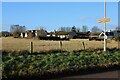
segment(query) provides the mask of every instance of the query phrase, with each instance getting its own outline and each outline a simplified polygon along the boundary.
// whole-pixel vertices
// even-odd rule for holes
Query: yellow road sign
[[[105,18],[98,20],[98,23],[101,23],[110,22],[110,18]]]

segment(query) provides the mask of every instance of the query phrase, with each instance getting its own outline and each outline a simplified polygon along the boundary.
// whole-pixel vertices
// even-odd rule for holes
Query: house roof
[[[56,34],[53,32],[48,33],[46,33],[51,35],[52,34]]]
[[[90,33],[88,32],[78,32],[75,34],[82,35],[86,35]]]
[[[90,36],[99,36],[100,34],[100,32],[93,32],[95,33],[90,33]]]
[[[50,34],[59,35],[68,35],[69,33],[70,32],[59,31],[57,32],[51,32],[46,34]]]
[[[68,35],[70,33],[68,32],[60,31],[55,33],[58,35]]]

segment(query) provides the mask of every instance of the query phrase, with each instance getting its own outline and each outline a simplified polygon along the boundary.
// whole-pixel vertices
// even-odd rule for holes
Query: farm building
[[[96,40],[100,41],[104,39],[99,37],[99,35],[102,33],[98,32],[93,32],[95,33],[90,33],[89,38],[90,42],[92,40]]]
[[[47,35],[47,31],[43,30],[28,30],[24,33],[21,33],[20,37],[21,36],[23,38],[31,38],[41,36],[46,36]]]
[[[106,38],[109,39],[109,40],[114,38],[114,32],[110,31],[106,32]],[[104,32],[101,32],[99,36],[100,38],[104,38]]]
[[[23,38],[31,38],[35,37],[35,30],[28,30],[24,33],[21,33],[20,37],[21,36]]]
[[[69,36],[69,33],[67,32],[62,31],[59,31],[55,32],[51,32],[46,34],[48,35],[39,37],[40,39],[45,40],[68,40]]]
[[[35,36],[47,36],[47,31],[42,29],[40,30],[36,30],[35,32]]]
[[[25,33],[21,33],[20,35],[22,39],[23,38],[25,37]]]
[[[7,31],[4,31],[0,32],[0,37],[8,37],[13,35],[9,32]]]
[[[88,39],[90,34],[89,30],[88,32],[79,32],[75,33],[78,35],[76,36],[75,37],[75,38],[86,39]]]
[[[47,37],[55,37],[56,36],[55,32],[49,32],[48,34],[47,32]]]
[[[98,41],[104,40],[104,32],[99,33],[101,32],[98,32],[94,33],[90,33],[89,40],[100,40]],[[107,32],[106,33],[106,37],[105,35],[106,39],[110,39],[109,40],[114,38],[114,32],[110,31],[109,31]]]
[[[69,33],[67,32],[61,31],[57,31],[59,32],[53,32],[47,33],[47,37],[60,37],[61,39],[64,38],[68,38],[69,37]]]
[[[60,39],[65,38],[69,38],[69,33],[67,32],[61,31],[59,31],[55,33],[56,36],[62,38]]]
[[[23,38],[24,36],[24,35],[20,33],[24,33],[26,29],[25,26],[15,25],[11,25],[10,30],[13,35],[14,38],[18,38],[22,36]]]
[[[69,34],[69,38],[72,39],[72,38],[77,39],[75,38],[85,39],[89,38],[90,32],[89,31],[87,32],[70,32]]]
[[[76,32],[69,32],[69,38],[72,39],[76,36],[77,36]]]
[[[114,37],[120,37],[120,30],[115,30],[113,31],[114,33]]]

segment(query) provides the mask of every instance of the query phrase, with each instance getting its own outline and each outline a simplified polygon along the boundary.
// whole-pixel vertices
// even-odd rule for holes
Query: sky
[[[81,26],[86,25],[90,31],[93,26],[97,26],[101,29],[103,29],[104,24],[102,23],[98,23],[98,19],[104,18],[104,3],[102,2],[2,2],[2,31],[9,31],[10,29],[10,25],[17,24],[21,25],[22,26],[26,26],[26,28],[30,30],[34,29],[38,29],[41,27],[42,27],[48,31],[50,32],[51,31],[58,30],[58,28],[63,27],[70,27],[75,26],[80,28],[81,30],[82,28],[83,27]],[[107,17],[111,19],[110,22],[107,23],[107,30],[114,29],[118,24],[118,3],[116,2],[107,2]],[[1,6],[1,2],[0,4]]]
[[[104,0],[1,0],[4,2],[103,2]],[[106,0],[108,2],[116,2],[120,1],[120,0]]]

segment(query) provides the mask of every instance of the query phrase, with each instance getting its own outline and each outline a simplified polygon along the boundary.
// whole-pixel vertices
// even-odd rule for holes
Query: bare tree
[[[59,30],[57,31],[65,31],[65,27],[61,27],[57,29]]]
[[[78,26],[77,28],[77,32],[80,32],[81,30]]]
[[[73,32],[77,32],[77,29],[74,25],[71,30]]]
[[[82,32],[88,32],[88,27],[86,26],[82,26]]]
[[[45,27],[43,26],[41,26],[37,29],[40,30],[45,30]]]
[[[57,31],[61,31],[70,32],[71,31],[71,27],[61,27],[57,29],[59,30]]]
[[[102,30],[96,26],[95,26],[90,30],[93,32],[101,32]]]
[[[65,30],[66,32],[70,32],[71,31],[71,27],[66,27]]]
[[[75,32],[79,32],[80,30],[80,28],[76,28],[76,26],[72,26],[74,27],[62,27],[58,28],[58,32],[59,31],[72,32],[70,31]]]
[[[26,31],[26,27],[24,26],[15,25],[11,25],[10,27],[10,31],[13,35],[15,37],[19,37],[20,35],[20,33],[22,33]]]

